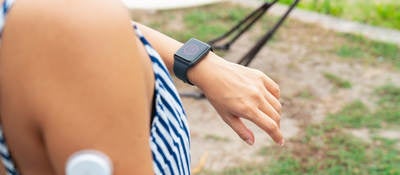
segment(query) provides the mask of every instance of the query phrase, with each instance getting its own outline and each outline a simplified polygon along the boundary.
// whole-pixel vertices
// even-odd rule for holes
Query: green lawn
[[[267,147],[261,149],[258,154],[270,157],[269,161],[255,165],[245,165],[238,167],[225,170],[221,172],[204,172],[203,175],[275,175],[279,174],[290,175],[296,175],[300,174],[311,175],[317,174],[326,175],[400,175],[400,149],[396,145],[399,141],[385,138],[379,136],[376,131],[383,128],[400,128],[400,88],[389,84],[376,89],[375,95],[378,99],[377,102],[378,108],[374,111],[369,110],[362,102],[356,101],[346,106],[339,112],[328,116],[326,120],[319,124],[310,124],[306,126],[303,133],[296,138],[291,140],[286,149],[279,148],[275,146]],[[357,129],[360,128],[366,128],[371,135],[370,142],[366,141],[354,136],[347,131],[350,129]]]
[[[168,11],[160,11],[157,19],[151,19],[152,22],[148,24],[151,27],[160,30],[178,40],[183,42],[187,41],[190,37],[195,37],[201,40],[206,41],[210,40],[224,33],[249,13],[251,9],[238,6],[239,5],[225,4],[220,5],[212,5],[204,6],[200,8],[194,8],[182,10]],[[166,27],[168,22],[175,18],[180,12],[184,13],[182,21],[183,25],[179,28],[169,29],[171,28]],[[220,10],[224,5],[228,6],[229,10]]]
[[[344,42],[339,45],[334,51],[340,57],[347,59],[352,59],[375,64],[381,62],[387,63],[399,69],[400,69],[400,49],[397,45],[390,43],[383,42],[371,40],[359,35],[350,34],[346,33],[341,33],[337,36],[344,39]]]
[[[391,28],[395,29],[400,30],[400,0],[301,0],[299,4],[300,8],[314,11],[335,16],[342,18],[356,21],[368,24],[385,27]],[[279,2],[286,4],[290,4],[294,0],[280,0]]]

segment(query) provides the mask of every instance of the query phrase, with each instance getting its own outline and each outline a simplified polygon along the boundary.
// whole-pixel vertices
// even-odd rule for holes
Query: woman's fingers
[[[278,114],[281,114],[282,105],[281,104],[277,98],[276,98],[269,92],[265,89],[265,93],[264,98],[267,100],[270,105],[272,105],[272,106]]]
[[[264,85],[267,89],[275,98],[279,99],[280,97],[280,89],[278,84],[276,83],[270,78],[264,74],[262,77],[262,78]]]
[[[235,116],[229,116],[223,118],[226,123],[238,134],[240,138],[250,145],[253,145],[254,143],[254,135],[251,130],[248,129],[244,124],[240,118]]]
[[[249,116],[249,120],[256,124],[259,127],[269,134],[274,141],[279,144],[282,145],[284,144],[284,140],[281,132],[277,123],[271,118],[262,111],[260,110],[258,110],[254,112],[254,116],[250,117]]]
[[[267,76],[263,76],[264,81],[264,85],[266,88],[264,92],[264,99],[261,103],[259,109],[266,114],[272,119],[276,122],[276,123],[279,129],[280,127],[280,117],[282,105],[279,101],[280,93],[279,86],[271,79]]]
[[[260,110],[272,119],[274,120],[278,127],[279,129],[280,127],[280,115],[276,109],[269,103],[267,99],[263,99],[260,106],[259,107]],[[280,110],[279,108],[278,110]]]

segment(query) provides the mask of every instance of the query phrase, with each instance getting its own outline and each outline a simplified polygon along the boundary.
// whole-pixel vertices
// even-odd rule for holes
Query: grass
[[[177,10],[161,11],[157,12],[157,18],[151,18],[150,16],[151,20],[141,19],[136,20],[141,21],[146,24],[155,29],[161,31],[174,38],[182,42],[186,42],[189,38],[194,37],[204,41],[207,41],[220,35],[227,31],[231,27],[248,13],[252,10],[251,9],[242,7],[237,5],[228,4],[224,3],[223,5],[212,5],[206,6],[199,8],[192,8],[181,10]],[[230,6],[226,8],[230,10],[219,10],[225,6]],[[183,15],[182,19],[177,17]],[[175,23],[172,26],[171,23]]]
[[[226,32],[230,29],[251,12],[254,10],[252,9],[240,6],[227,4],[226,3],[222,5],[209,6],[209,7],[198,9],[193,9],[188,12],[184,17],[184,21],[186,28],[191,29],[190,35],[195,36],[203,40],[207,41],[221,35]],[[275,17],[269,16],[267,17],[263,17],[261,22],[256,23],[254,27],[261,27],[262,31],[271,29],[271,25],[275,23],[272,22],[278,19]],[[221,8],[228,9],[226,10],[221,10]],[[277,38],[272,38],[271,41],[272,41]],[[198,25],[200,24],[207,24],[205,25]],[[259,38],[255,39],[258,40]]]
[[[400,128],[400,88],[389,84],[376,89],[374,93],[378,99],[375,103],[378,107],[376,111],[369,110],[368,107],[359,101],[354,102],[346,106],[339,112],[328,116],[322,123],[306,125],[303,133],[289,142],[286,149],[277,148],[273,146],[269,147],[263,147],[258,154],[270,157],[266,162],[254,165],[246,165],[225,170],[221,172],[203,172],[203,174],[220,175],[272,175],[276,174],[295,175],[299,174],[312,175],[316,174],[327,175],[362,175],[366,174],[373,175],[400,175],[400,150],[397,145],[400,141],[383,138],[376,134],[376,129],[391,125],[396,128]],[[350,134],[347,130],[356,128],[367,128],[372,137],[370,144],[363,140]],[[396,116],[375,116],[383,111],[390,112],[396,114]]]
[[[208,5],[197,8],[189,8],[182,10],[178,10],[158,11],[155,18],[149,16],[150,20],[146,19],[134,19],[146,24],[153,28],[162,32],[178,40],[183,42],[187,40],[192,36],[204,41],[208,41],[225,33],[250,13],[254,10],[253,9],[230,3],[220,3],[222,4]],[[264,33],[264,30],[270,29],[272,24],[278,19],[272,16],[267,15],[262,18],[262,22],[256,23],[254,27],[259,27]],[[168,25],[177,18],[177,17],[179,21],[175,21],[179,27]],[[178,18],[178,16],[183,15],[182,19]],[[138,18],[134,14],[132,18]],[[249,29],[253,32],[255,30]]]
[[[276,167],[271,169],[269,166],[261,165],[263,164],[254,165],[248,164],[250,165],[244,165],[240,167],[232,168],[226,170],[222,172],[218,172],[206,171],[201,173],[201,175],[260,175],[271,174],[278,175],[282,174],[287,175],[298,175],[298,173],[301,169],[301,167],[300,162],[293,157],[289,155],[285,156],[284,156],[277,158],[280,160],[275,160],[281,163],[274,165]]]
[[[387,85],[380,87],[374,91],[381,97],[378,103],[386,108],[398,108],[400,105],[400,88],[395,86],[392,84],[387,84]]]
[[[373,63],[382,62],[390,64],[399,69],[400,69],[400,48],[395,44],[377,41],[367,39],[363,36],[345,33],[342,33],[338,35],[345,40],[336,50],[336,54],[341,57],[345,58],[349,58],[363,61],[369,63]]]
[[[382,42],[378,41],[370,40],[360,35],[351,34],[347,33],[338,34],[347,40],[346,41],[352,44],[358,45],[360,49],[361,49],[369,54],[377,57],[378,56],[385,57],[389,59],[400,59],[400,49],[397,45],[390,43]]]
[[[327,72],[326,72],[323,74],[325,78],[335,85],[336,87],[341,88],[345,88],[347,89],[352,87],[352,86],[351,82],[348,81],[343,79],[340,77],[331,73]]]
[[[340,46],[337,51],[337,55],[341,57],[350,58],[361,58],[365,56],[365,52],[359,47],[351,46],[345,44],[345,45]]]
[[[218,135],[210,134],[208,134],[204,137],[206,140],[210,140],[218,142],[229,142],[230,140],[229,138],[220,136]]]
[[[304,90],[300,92],[297,94],[296,93],[296,97],[298,97],[304,99],[313,99],[314,97],[314,96],[310,91],[306,89],[307,90]]]
[[[400,13],[398,13],[400,10],[400,1],[396,0],[379,0],[381,1],[373,0],[301,0],[299,4],[299,8],[309,10],[342,18],[356,21],[368,24],[373,25],[391,28],[395,29],[400,30]],[[291,4],[294,0],[281,0],[278,2],[286,4]]]
[[[360,101],[356,101],[346,106],[338,113],[334,114],[327,118],[328,122],[336,127],[351,128],[367,128],[374,129],[386,127],[400,125],[400,88],[390,84],[380,87],[375,90],[375,94],[380,97],[378,101],[378,108],[374,111],[370,111],[367,106]]]
[[[191,30],[184,30],[184,32],[180,31],[182,36],[183,33],[185,36],[180,38],[183,40],[187,40],[190,37],[194,37],[198,38],[202,40],[207,41],[216,37],[222,34],[231,28],[235,24],[241,20],[245,15],[251,11],[251,9],[238,6],[230,5],[229,10],[220,10],[222,6],[208,6],[200,9],[196,8],[197,9],[191,9],[186,13],[185,13],[183,21],[186,28]]]
[[[377,89],[376,92],[381,98],[378,102],[381,107],[375,114],[375,116],[381,118],[388,124],[395,124],[400,125],[400,88],[390,84],[384,86]]]
[[[365,128],[363,127],[372,128],[381,128],[381,122],[382,122],[381,118],[376,117],[372,115],[367,106],[360,101],[356,101],[344,107],[341,111],[336,114],[332,115],[326,119],[330,121],[330,123],[336,127],[351,128]]]

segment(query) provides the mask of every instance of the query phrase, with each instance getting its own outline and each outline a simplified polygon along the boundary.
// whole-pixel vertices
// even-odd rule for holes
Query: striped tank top
[[[160,56],[153,48],[133,22],[132,23],[133,30],[143,45],[151,61],[155,79],[153,106],[153,111],[150,130],[150,136],[149,140],[152,153],[154,173],[158,175],[191,175],[190,166],[190,135],[186,116],[181,101],[168,70]],[[7,175],[19,175],[17,166],[13,160],[10,152],[7,146],[5,138],[2,128],[0,126],[0,156],[3,164],[6,169]],[[1,5],[0,20],[0,37],[3,30],[7,13],[8,13],[14,1],[15,0],[4,0]]]

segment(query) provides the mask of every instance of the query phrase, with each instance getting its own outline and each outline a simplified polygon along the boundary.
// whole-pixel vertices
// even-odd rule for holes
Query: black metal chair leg
[[[243,66],[248,66],[259,52],[264,45],[269,41],[276,32],[277,30],[283,23],[294,8],[298,3],[301,0],[295,0],[289,7],[285,13],[284,14],[273,27],[271,30],[267,31],[267,32],[243,57],[239,60],[238,64],[245,65]]]
[[[178,94],[182,97],[192,98],[197,99],[205,99],[205,95],[201,92],[181,92]]]
[[[267,2],[255,10],[247,16],[236,25],[230,30],[224,34],[219,37],[208,42],[214,49],[219,50],[229,50],[231,45],[241,36],[253,26],[278,0],[274,0],[271,2]],[[253,47],[239,60],[238,64],[245,65],[243,66],[248,66],[259,52],[264,45],[270,40],[277,30],[283,23],[294,8],[299,2],[301,0],[294,0],[282,17],[278,21],[272,28],[271,30],[267,31]],[[205,97],[202,92],[190,92],[186,93],[179,93],[183,97],[188,97],[198,99],[204,99]],[[236,33],[232,38],[225,43],[217,45],[217,43],[225,39]]]
[[[255,22],[257,22],[265,13],[271,6],[275,4],[278,0],[274,0],[273,2],[267,2],[255,10],[247,16],[236,25],[233,27],[227,32],[219,37],[216,38],[208,42],[213,48],[213,49],[220,50],[229,50],[231,45],[241,36],[253,26]],[[221,44],[217,43],[231,36],[232,34],[233,36],[230,40],[225,43]]]

